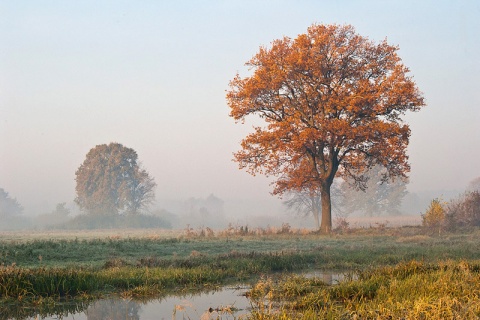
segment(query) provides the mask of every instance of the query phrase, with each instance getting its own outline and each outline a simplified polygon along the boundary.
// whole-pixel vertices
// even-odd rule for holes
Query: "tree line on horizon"
[[[181,227],[195,221],[211,227],[218,227],[227,224],[222,200],[212,194],[205,198],[190,198],[184,201],[181,210],[185,216],[181,221],[178,216],[165,210],[157,210],[151,213],[146,205],[141,212],[133,215],[123,211],[105,213],[97,210],[90,212],[85,209],[81,216],[71,217],[71,212],[65,202],[57,204],[53,211],[39,215],[30,223],[21,220],[23,208],[17,199],[10,196],[4,189],[0,188],[0,229],[4,229],[5,225],[14,223],[23,228],[39,227],[49,229],[53,228],[82,229],[124,227],[160,227],[171,228],[173,224]],[[349,184],[339,179],[334,183],[332,195],[334,212],[341,218],[345,218],[356,211],[366,215],[372,215],[398,214],[399,206],[406,191],[406,181],[387,182],[381,183],[381,166],[370,171],[367,190],[363,191],[351,188]],[[437,198],[432,201],[429,208],[423,215],[423,223],[426,227],[452,230],[457,221],[462,225],[466,225],[466,221],[475,220],[475,214],[471,214],[458,208],[475,208],[470,203],[475,203],[473,192],[480,192],[480,176],[470,182],[464,194],[448,202]],[[314,217],[317,229],[319,225],[319,217],[314,216],[313,206],[321,207],[321,198],[318,194],[313,200],[308,193],[293,193],[286,194],[285,206],[290,212],[306,217]],[[438,201],[442,207],[440,218],[435,216],[435,205]],[[145,216],[146,212],[154,215],[153,219]]]

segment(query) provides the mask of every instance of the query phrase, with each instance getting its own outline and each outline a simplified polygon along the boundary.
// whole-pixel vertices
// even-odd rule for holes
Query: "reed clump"
[[[233,252],[212,257],[201,254],[195,254],[188,257],[171,260],[152,257],[141,259],[133,263],[116,258],[106,262],[102,268],[82,267],[48,267],[26,268],[15,265],[5,266],[0,266],[0,302],[12,300],[21,301],[38,301],[44,298],[65,299],[88,298],[97,297],[107,294],[119,294],[123,296],[134,297],[154,296],[171,291],[216,286],[230,282],[244,281],[252,278],[255,274],[297,270],[305,268],[311,262],[307,256],[291,252],[263,253],[250,252],[248,253]]]

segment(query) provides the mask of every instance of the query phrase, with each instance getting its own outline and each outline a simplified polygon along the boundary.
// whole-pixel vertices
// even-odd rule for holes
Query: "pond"
[[[58,303],[42,311],[33,309],[29,310],[21,306],[12,307],[6,315],[0,315],[0,320],[20,319],[37,320],[41,319],[50,320],[58,319],[71,320],[150,320],[173,319],[246,319],[251,311],[251,302],[245,295],[251,286],[243,285],[238,286],[226,286],[214,291],[164,297],[159,299],[140,301],[116,297],[88,302],[66,303]],[[317,277],[330,284],[335,284],[343,279],[344,274],[340,272],[309,271],[299,274],[309,277]]]
[[[180,295],[142,301],[115,297],[88,302],[68,303],[58,303],[47,310],[42,311],[33,309],[29,310],[21,306],[12,307],[9,311],[9,315],[0,315],[1,320],[5,319],[54,320],[60,319],[69,320],[145,320],[178,319],[243,319],[250,313],[250,303],[245,294],[250,288],[246,286],[238,286],[234,287],[224,287],[214,291],[192,294]]]

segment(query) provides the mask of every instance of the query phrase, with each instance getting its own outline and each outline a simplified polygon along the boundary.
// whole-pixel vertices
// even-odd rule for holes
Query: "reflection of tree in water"
[[[68,302],[70,303],[61,302],[53,304],[41,304],[37,306],[19,303],[7,304],[0,304],[0,320],[4,320],[15,319],[19,320],[26,319],[41,319],[50,317],[60,319],[79,313],[87,309],[90,302],[82,301],[75,302]]]
[[[108,300],[101,300],[96,302],[89,306],[86,312],[87,318],[89,320],[115,320],[119,319],[126,320],[140,320],[139,312],[141,308],[140,304],[134,301],[128,300],[116,300],[110,299]]]

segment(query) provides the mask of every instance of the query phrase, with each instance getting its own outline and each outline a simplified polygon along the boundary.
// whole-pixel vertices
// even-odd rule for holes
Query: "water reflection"
[[[0,306],[0,320],[38,320],[42,319],[49,320],[55,320],[59,319],[70,320],[139,320],[184,319],[246,319],[251,310],[251,304],[245,293],[249,290],[249,286],[239,286],[235,287],[225,287],[215,291],[184,295],[171,296],[145,301],[139,301],[128,299],[114,298],[91,301],[53,303],[40,307],[28,307],[21,305]],[[345,278],[345,273],[340,272],[308,271],[300,274],[306,277],[314,277],[319,278],[328,284],[334,285]]]
[[[135,320],[188,319],[220,319],[224,320],[235,319],[245,319],[250,310],[250,303],[245,294],[249,287],[242,286],[240,287],[226,287],[221,290],[181,296],[172,296],[159,299],[144,301],[139,301],[118,298],[104,299],[87,303],[83,302],[74,306],[63,303],[55,304],[55,310],[48,310],[33,308],[27,311],[21,306],[10,306],[10,308],[0,308],[0,320],[22,319],[35,320],[43,319],[48,320],[55,320],[59,319],[68,320]]]
[[[0,304],[0,320],[8,320],[13,319],[17,320],[30,319],[66,319],[70,318],[73,319],[72,315],[78,314],[84,311],[88,308],[89,302],[79,301],[73,302],[47,303],[40,306],[26,306],[22,304]]]
[[[353,277],[353,274],[345,272],[335,271],[327,271],[313,270],[315,271],[310,271],[303,273],[299,274],[307,278],[317,278],[321,280],[327,284],[332,285],[338,284],[341,280],[342,281],[348,277]]]
[[[86,319],[91,320],[121,319],[128,320],[140,320],[139,312],[141,309],[140,303],[130,300],[109,299],[107,300],[100,300],[95,302],[85,311]]]

